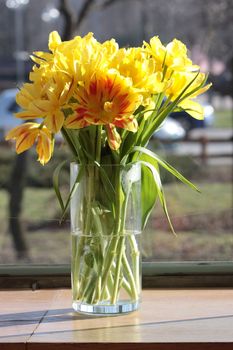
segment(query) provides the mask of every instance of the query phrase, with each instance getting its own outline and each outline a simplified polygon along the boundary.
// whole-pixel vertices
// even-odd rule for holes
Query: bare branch
[[[75,29],[78,30],[80,27],[84,19],[85,19],[89,12],[92,6],[94,5],[95,1],[96,0],[86,0],[83,5],[80,11],[79,11],[75,25]]]
[[[67,0],[60,0],[59,7],[60,14],[63,16],[64,20],[64,28],[63,32],[61,36],[62,40],[68,40],[72,37],[74,26],[74,19],[72,13],[69,8]]]
[[[123,0],[106,0],[102,2],[99,6],[100,9],[106,8],[118,2],[122,2]],[[125,1],[127,0],[124,0]]]
[[[122,1],[123,0],[104,0],[101,4],[97,4],[96,0],[84,0],[83,4],[76,17],[73,14],[68,5],[68,0],[60,0],[59,10],[64,19],[64,32],[63,30],[62,40],[69,40],[74,34],[74,32],[79,30],[81,25],[86,17],[87,17],[90,11],[94,8],[99,10],[110,6],[114,4],[115,3]]]
[[[111,5],[112,5],[117,2],[121,1],[123,0],[108,0],[104,1],[101,5],[102,8],[105,8]]]

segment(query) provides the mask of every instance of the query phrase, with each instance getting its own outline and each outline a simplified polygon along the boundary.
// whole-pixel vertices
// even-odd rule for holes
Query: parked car
[[[192,117],[186,112],[184,111],[170,113],[170,117],[173,119],[177,121],[182,125],[186,132],[187,133],[191,130],[195,128],[198,128],[209,127],[213,125],[214,117],[214,109],[212,105],[208,104],[202,104],[202,105],[204,109],[204,119],[202,120],[198,120]]]
[[[183,127],[178,121],[174,120],[169,116],[168,116],[163,123],[159,129],[155,132],[153,136],[157,139],[161,141],[166,141],[164,140],[170,141],[174,141],[181,140],[185,137],[186,133],[185,129]]]
[[[0,93],[0,140],[3,140],[5,135],[9,130],[18,125],[22,122],[21,120],[14,117],[13,113],[15,113],[19,112],[20,108],[17,104],[15,100],[15,97],[18,90],[16,89],[7,89]]]

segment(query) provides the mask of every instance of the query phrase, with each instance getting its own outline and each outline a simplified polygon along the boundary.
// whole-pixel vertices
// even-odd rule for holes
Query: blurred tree
[[[113,4],[123,0],[107,0],[103,1],[95,0],[87,0],[83,1],[82,6],[78,8],[78,9],[75,14],[74,12],[70,6],[69,7],[70,3],[69,0],[60,0],[59,5],[59,10],[64,20],[64,27],[62,33],[62,40],[69,40],[75,33],[79,31],[81,25],[92,9],[99,10],[106,8]]]
[[[22,209],[23,194],[26,182],[28,151],[16,156],[13,165],[11,177],[9,187],[9,230],[12,236],[16,252],[19,259],[25,260],[29,259],[28,253],[28,249],[21,223],[20,217]]]

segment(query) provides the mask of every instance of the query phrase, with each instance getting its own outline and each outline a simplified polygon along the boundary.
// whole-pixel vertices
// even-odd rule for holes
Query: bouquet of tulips
[[[114,39],[100,44],[91,33],[83,37],[77,36],[69,41],[62,42],[57,32],[52,32],[49,37],[49,52],[35,51],[31,57],[35,64],[29,77],[30,82],[24,84],[17,95],[16,100],[22,110],[15,115],[26,122],[10,131],[6,139],[16,139],[16,152],[21,153],[36,144],[38,159],[42,165],[46,164],[53,154],[55,134],[61,132],[73,155],[74,161],[79,164],[79,171],[73,182],[68,200],[64,201],[59,190],[58,179],[62,164],[54,172],[54,186],[63,212],[65,212],[77,186],[86,172],[88,178],[94,178],[101,182],[106,193],[101,195],[98,186],[92,184],[82,208],[87,218],[83,225],[84,234],[90,235],[91,254],[85,259],[88,269],[93,268],[97,272],[90,282],[90,287],[86,288],[85,272],[80,282],[74,277],[75,298],[97,303],[101,299],[109,299],[113,305],[116,299],[122,284],[132,298],[137,299],[135,288],[136,278],[124,259],[124,242],[120,238],[123,233],[122,216],[127,205],[128,194],[120,180],[121,172],[116,169],[140,163],[142,175],[141,192],[141,220],[143,229],[157,197],[161,203],[172,230],[159,173],[159,166],[163,167],[183,182],[195,188],[192,184],[170,165],[146,147],[150,139],[166,118],[172,111],[185,110],[192,118],[203,119],[203,107],[194,100],[198,95],[206,91],[211,85],[206,83],[207,78],[191,60],[187,55],[187,48],[183,43],[175,39],[164,47],[157,35],[148,42],[144,42],[142,47],[119,48]],[[102,245],[100,238],[95,245],[92,240],[102,234],[115,237],[107,244]],[[76,253],[78,263],[73,268],[75,275],[80,268],[80,260],[85,253],[79,247]],[[100,217],[104,213],[111,225],[110,233],[107,224],[100,224]],[[132,251],[137,251],[136,242],[131,240]],[[84,238],[80,246],[87,244]],[[107,252],[103,260],[103,251]],[[110,172],[106,165],[112,167]]]

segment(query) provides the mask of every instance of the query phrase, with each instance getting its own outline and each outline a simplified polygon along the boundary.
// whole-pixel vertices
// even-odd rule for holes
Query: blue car
[[[18,91],[17,89],[7,89],[0,93],[0,140],[3,140],[7,132],[13,128],[21,124],[22,120],[15,118],[13,114],[19,112],[20,108],[17,104],[15,100],[15,96]]]
[[[202,104],[202,105],[204,109],[204,119],[202,120],[198,120],[192,117],[186,112],[184,111],[174,112],[170,114],[170,117],[175,120],[179,122],[184,128],[186,132],[188,132],[193,129],[196,128],[200,128],[209,127],[213,125],[214,117],[214,108],[209,104]]]

